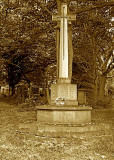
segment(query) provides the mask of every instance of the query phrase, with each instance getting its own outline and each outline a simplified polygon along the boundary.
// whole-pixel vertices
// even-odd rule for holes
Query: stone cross
[[[62,3],[61,6],[61,14],[59,15],[60,14],[56,15],[53,15],[52,18],[53,21],[59,21],[60,23],[60,42],[59,57],[58,68],[59,66],[59,74],[58,72],[59,76],[57,77],[62,78],[63,78],[67,79],[68,77],[69,70],[68,69],[68,65],[69,61],[68,59],[69,55],[68,50],[68,24],[69,20],[71,22],[72,20],[76,20],[76,15],[74,15],[68,14],[67,7],[67,3]]]

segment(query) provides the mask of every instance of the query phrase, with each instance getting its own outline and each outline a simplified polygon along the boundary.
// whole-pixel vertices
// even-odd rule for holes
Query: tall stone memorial
[[[38,131],[44,133],[50,132],[54,133],[58,133],[62,134],[62,133],[66,134],[74,132],[81,132],[84,130],[81,128],[75,126],[79,125],[86,124],[91,122],[91,108],[86,106],[87,107],[82,107],[78,106],[77,95],[77,85],[75,84],[71,84],[72,72],[72,54],[69,47],[72,44],[69,40],[69,23],[71,23],[71,21],[76,20],[76,19],[75,15],[69,14],[68,15],[67,3],[61,3],[61,13],[57,15],[53,15],[52,18],[53,21],[57,21],[59,24],[59,28],[60,30],[58,31],[59,35],[59,41],[57,38],[57,82],[56,84],[52,84],[51,89],[51,104],[49,105],[37,106],[37,113]],[[61,103],[57,103],[58,100],[61,100]]]
[[[55,104],[57,99],[59,98],[64,99],[64,104],[67,105],[78,105],[77,98],[77,85],[75,84],[71,84],[72,66],[72,54],[70,51],[69,46],[69,42],[68,24],[72,22],[70,21],[76,20],[76,16],[71,14],[68,14],[67,4],[66,3],[62,3],[61,6],[61,14],[55,15],[52,16],[52,20],[55,21],[59,22],[60,26],[60,36],[59,34],[60,40],[59,39],[60,43],[58,46],[59,46],[57,50],[58,50],[57,61],[57,84],[53,84],[51,87],[51,104]]]

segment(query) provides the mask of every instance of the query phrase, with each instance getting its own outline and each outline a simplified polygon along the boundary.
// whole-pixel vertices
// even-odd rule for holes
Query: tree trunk
[[[47,88],[46,91],[47,99],[49,105],[51,102],[51,100],[49,92],[49,88]]]
[[[98,96],[98,78],[96,76],[94,87],[94,104],[98,103],[97,102]]]
[[[11,86],[9,86],[9,96],[11,96],[12,95]]]
[[[12,97],[15,93],[15,86],[13,85],[11,87],[12,91],[12,95],[11,93]]]
[[[106,80],[106,76],[102,75],[102,77],[101,75],[99,79],[99,83],[98,96],[98,101],[104,101],[105,89]]]

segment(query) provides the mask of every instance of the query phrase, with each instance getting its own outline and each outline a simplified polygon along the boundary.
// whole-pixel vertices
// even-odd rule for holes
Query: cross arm
[[[76,15],[72,14],[69,14],[68,16],[68,20],[71,21],[75,21],[76,19]]]
[[[52,21],[60,21],[60,17],[61,19],[60,15],[52,15]]]
[[[75,21],[76,19],[76,15],[70,14],[66,15],[68,16],[63,17],[59,15],[52,15],[52,21],[60,21],[61,18],[66,18],[70,21]]]

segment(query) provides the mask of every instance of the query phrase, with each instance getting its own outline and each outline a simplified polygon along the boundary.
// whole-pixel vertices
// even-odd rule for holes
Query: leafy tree
[[[77,14],[77,19],[75,23],[74,25],[73,23],[73,31],[74,37],[73,35],[74,54],[74,59],[75,67],[76,65],[78,71],[74,71],[76,79],[77,79],[80,86],[85,86],[85,87],[93,89],[94,97],[95,97],[95,101],[99,100],[103,100],[105,91],[104,88],[105,88],[106,76],[114,67],[113,56],[113,45],[112,28],[113,24],[112,19],[112,9],[114,5],[111,1],[106,1],[108,2],[103,1],[99,3],[99,1],[79,1],[81,2],[76,1],[75,5],[78,6],[77,8],[75,7],[74,9]],[[71,2],[71,9],[74,5]],[[105,75],[105,80],[103,79],[103,75]],[[104,66],[105,66],[105,70],[103,71]],[[79,10],[76,9],[80,7]]]
[[[56,37],[55,28],[58,24],[56,22],[52,22],[52,14],[55,14],[60,11],[60,5],[63,0],[31,0],[1,0],[1,6],[0,10],[1,12],[0,19],[1,23],[0,30],[1,30],[0,35],[0,53],[3,55],[1,59],[4,62],[8,77],[8,81],[15,86],[21,79],[26,79],[30,81],[34,81],[40,85],[45,83],[44,87],[48,87],[48,81],[53,81],[56,76],[55,67],[56,69]],[[94,1],[90,0],[78,0],[74,1],[70,0],[67,0],[70,12],[76,13],[76,20],[73,25],[69,25],[69,32],[71,40],[73,39],[73,49],[72,47],[72,43],[70,43],[71,52],[73,51],[73,82],[78,83],[79,87],[85,87],[98,91],[101,84],[100,76],[105,74],[106,76],[113,68],[113,59],[112,36],[112,12],[114,4],[113,1],[105,0],[101,1],[97,0]],[[93,93],[99,95],[100,95],[100,92]],[[104,90],[101,89],[103,94],[104,96]]]

